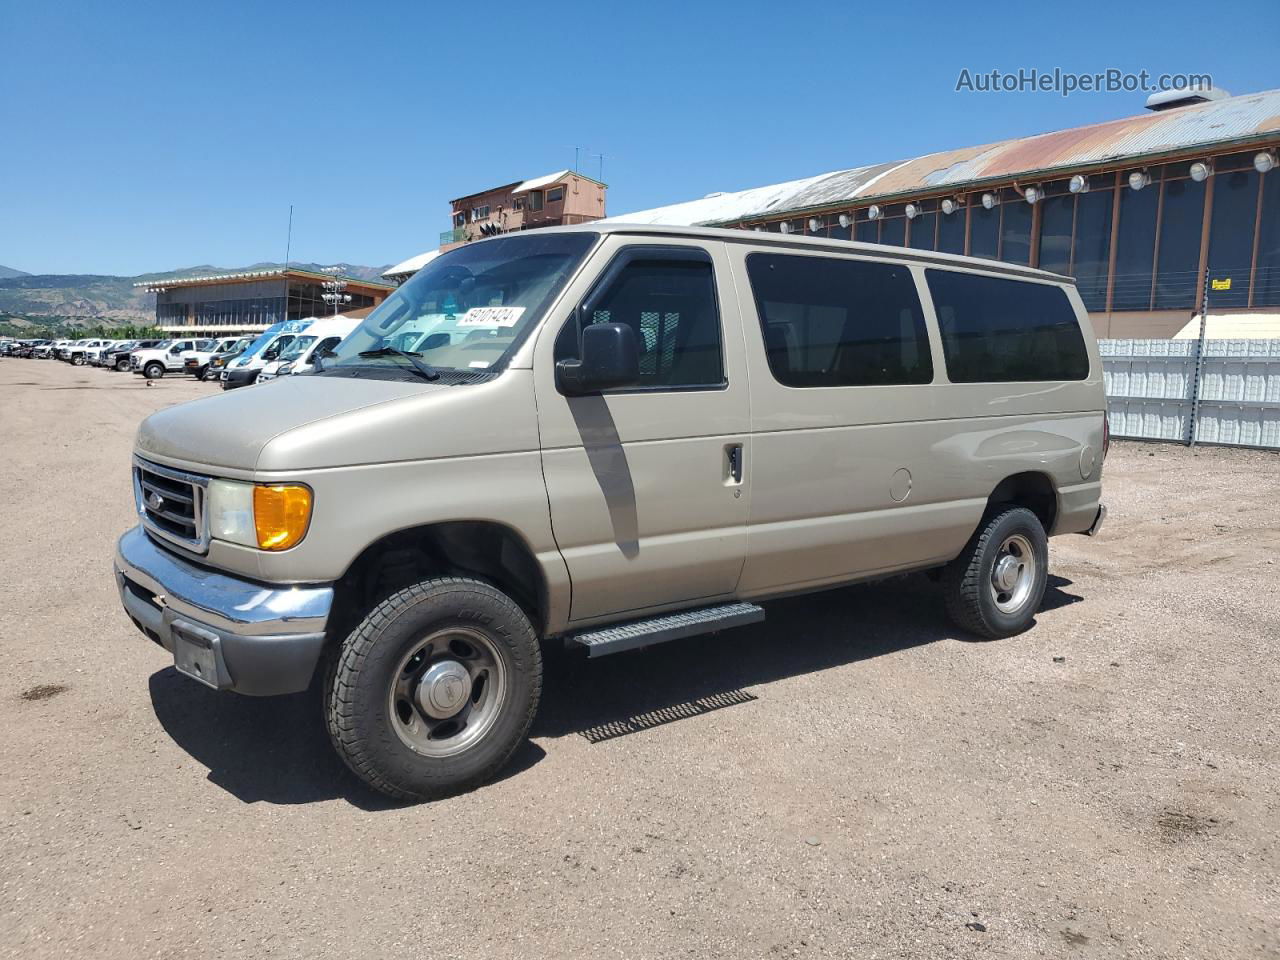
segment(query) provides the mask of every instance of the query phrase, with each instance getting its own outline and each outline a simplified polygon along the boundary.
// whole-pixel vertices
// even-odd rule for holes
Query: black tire
[[[404,588],[377,605],[343,642],[325,690],[326,723],[335,749],[352,771],[374,789],[399,800],[433,799],[478,786],[493,777],[525,739],[538,705],[542,680],[541,652],[534,630],[522,610],[502,592],[483,582],[460,578],[437,578]],[[482,638],[501,661],[502,681],[487,686],[502,692],[487,709],[492,717],[477,740],[451,756],[429,756],[410,745],[403,710],[411,712],[410,722],[450,724],[449,720],[433,721],[409,700],[395,700],[397,680],[447,661],[451,654],[447,645],[444,660],[415,653],[428,639],[454,629]],[[459,715],[479,709],[473,699],[480,685],[476,680]]]
[[[162,378],[165,373],[165,368],[163,364],[158,361],[151,361],[144,366],[143,373],[146,379],[151,380]]]
[[[72,356],[71,361],[72,365],[77,366],[81,366],[85,364],[85,358],[83,354],[76,354]]]
[[[117,371],[125,371],[129,369],[129,359],[127,355],[115,361],[114,369]]]
[[[948,564],[943,573],[943,588],[948,614],[955,624],[967,632],[986,639],[999,639],[1015,635],[1029,628],[1042,602],[1047,580],[1048,546],[1044,528],[1034,513],[1023,507],[1010,507],[989,513],[959,556]],[[1007,555],[1013,559],[1004,565],[1010,571],[1022,564],[1017,573],[1017,586],[1010,590],[1002,590],[1003,582],[997,582],[996,565]],[[1024,568],[1030,566],[1024,581]]]

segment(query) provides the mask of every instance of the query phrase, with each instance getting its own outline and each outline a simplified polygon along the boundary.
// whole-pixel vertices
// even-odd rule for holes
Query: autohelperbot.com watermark
[[[1066,71],[1060,69],[1020,68],[1014,71],[991,70],[981,71],[962,68],[955,85],[955,92],[994,93],[1055,93],[1063,97],[1078,93],[1112,93],[1116,92],[1147,93],[1208,88],[1213,86],[1212,75],[1197,73],[1155,73],[1145,70],[1135,72],[1112,68],[1090,73]]]

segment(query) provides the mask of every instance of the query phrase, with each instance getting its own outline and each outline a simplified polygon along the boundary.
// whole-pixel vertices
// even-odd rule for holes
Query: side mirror
[[[272,349],[263,353],[263,360],[269,362],[276,360],[279,356],[279,351]]]
[[[568,359],[559,361],[556,366],[557,385],[565,395],[581,395],[639,383],[639,348],[633,328],[624,324],[606,323],[587,326],[582,333],[581,360]]]

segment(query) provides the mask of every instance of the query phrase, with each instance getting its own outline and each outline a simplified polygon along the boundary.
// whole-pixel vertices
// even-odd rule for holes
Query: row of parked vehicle
[[[332,352],[339,342],[357,326],[358,320],[342,316],[327,318],[308,318],[275,324],[256,337],[123,340],[94,339],[70,340],[14,340],[0,342],[0,355],[39,359],[59,359],[74,365],[88,365],[116,371],[129,371],[152,381],[171,374],[190,375],[200,380],[219,382],[225,390],[312,370],[317,358]]]

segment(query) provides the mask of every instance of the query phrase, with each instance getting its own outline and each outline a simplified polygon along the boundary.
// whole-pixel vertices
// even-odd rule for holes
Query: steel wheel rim
[[[989,585],[993,602],[999,611],[1006,614],[1012,614],[1021,611],[1030,598],[1036,578],[1037,568],[1034,550],[1029,539],[1021,534],[1012,534],[1001,543],[991,570]]]
[[[473,747],[491,730],[501,713],[507,690],[507,667],[496,644],[480,630],[453,626],[435,631],[415,643],[399,663],[391,679],[388,703],[389,720],[401,742],[416,753],[432,757],[451,757]],[[455,712],[447,713],[451,698],[458,692],[460,682],[464,696]]]

